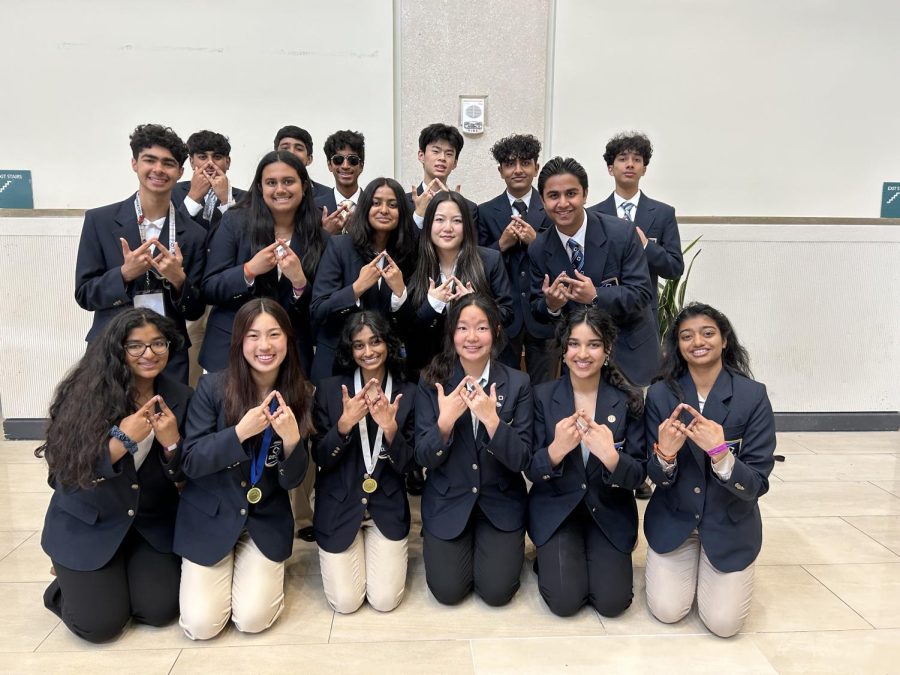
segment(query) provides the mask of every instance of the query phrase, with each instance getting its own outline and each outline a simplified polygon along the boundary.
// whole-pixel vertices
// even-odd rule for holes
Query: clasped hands
[[[155,395],[133,413],[120,421],[118,426],[133,442],[141,442],[148,436],[152,429],[155,433],[155,438],[165,449],[179,442],[180,435],[176,418],[165,402],[161,395]],[[155,408],[159,404],[159,411]]]
[[[397,430],[396,415],[403,395],[398,393],[392,404],[387,398],[377,378],[371,378],[356,394],[351,397],[346,385],[342,385],[342,396],[343,412],[337,423],[337,429],[340,434],[345,437],[349,435],[353,428],[369,414],[383,431],[386,440],[391,443]]]
[[[579,409],[572,415],[562,418],[555,426],[555,432],[553,440],[548,448],[552,466],[558,465],[566,455],[582,444],[611,472],[618,465],[618,452],[615,447],[615,441],[611,430],[607,425],[598,423],[583,409]]]
[[[497,410],[497,403],[496,384],[491,384],[489,394],[482,388],[476,379],[467,375],[450,393],[445,393],[442,383],[436,383],[438,410],[438,428],[445,443],[448,442],[454,425],[459,418],[467,409],[484,425],[489,437],[493,437],[499,425],[500,420]]]
[[[266,273],[277,267],[281,270],[282,274],[290,280],[294,288],[305,288],[307,281],[301,262],[297,255],[291,248],[286,240],[278,238],[275,242],[257,252],[243,267],[255,277]]]
[[[285,457],[289,456],[300,440],[300,434],[297,420],[292,410],[285,402],[280,392],[274,390],[265,397],[261,404],[248,410],[234,428],[240,443],[263,432],[270,425],[282,440]],[[277,399],[279,405],[274,411],[270,411],[270,405],[273,398]]]
[[[576,270],[571,278],[566,271],[562,271],[551,283],[548,275],[544,275],[542,289],[548,310],[555,312],[559,310],[569,301],[587,305],[592,303],[597,296],[597,290],[591,278]]]
[[[698,411],[687,403],[681,403],[673,410],[672,414],[659,425],[658,432],[658,440],[655,447],[656,454],[668,463],[672,463],[687,439],[692,440],[701,450],[707,451],[717,447],[725,442],[723,426],[714,421],[706,418]],[[679,418],[683,411],[688,412],[693,418],[688,424],[684,424]],[[715,464],[721,461],[727,453],[722,453],[712,459]]]
[[[393,295],[401,297],[406,289],[402,273],[387,251],[382,251],[371,261],[361,268],[356,281],[352,285],[355,297],[358,299],[381,279],[385,280]],[[378,264],[383,259],[383,267]]]
[[[180,247],[176,242],[174,254],[160,244],[157,238],[149,239],[141,244],[138,248],[132,251],[128,243],[124,238],[120,238],[123,260],[120,271],[124,281],[128,283],[140,277],[152,268],[163,278],[170,282],[177,292],[181,288],[186,278],[183,266],[183,257]],[[159,252],[154,258],[150,249],[155,246],[159,248]]]

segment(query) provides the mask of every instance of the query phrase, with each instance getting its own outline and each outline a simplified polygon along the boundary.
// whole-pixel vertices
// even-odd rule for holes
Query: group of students
[[[438,602],[456,605],[473,591],[491,606],[507,604],[519,588],[526,530],[535,545],[539,591],[553,613],[567,617],[588,603],[604,616],[615,616],[630,606],[638,516],[634,493],[649,475],[656,486],[644,517],[647,601],[661,622],[678,622],[697,600],[702,621],[719,636],[736,634],[749,610],[753,572],[762,537],[757,499],[767,491],[775,444],[774,419],[764,386],[752,380],[748,358],[726,316],[705,304],[685,306],[664,337],[661,360],[655,320],[655,276],[678,277],[683,267],[673,210],[636,189],[650,159],[649,140],[639,135],[614,137],[605,155],[617,192],[587,210],[587,174],[575,159],[553,158],[540,168],[538,140],[516,134],[491,148],[508,190],[479,207],[446,186],[464,141],[456,128],[438,124],[424,128],[418,145],[425,180],[407,195],[393,178],[377,178],[351,195],[365,159],[359,133],[338,131],[325,145],[336,180],[331,209],[305,170],[312,157],[312,139],[299,127],[283,128],[243,196],[224,179],[229,153],[194,135],[185,148],[169,128],[143,124],[131,137],[139,191],[125,202],[87,212],[78,257],[75,298],[95,314],[86,354],[56,389],[45,443],[36,452],[47,459],[52,496],[41,541],[57,573],[43,600],[73,632],[93,642],[114,638],[130,618],[157,626],[176,618],[190,639],[214,638],[231,620],[244,633],[271,627],[284,607],[284,572],[295,530],[289,491],[313,474],[316,496],[313,523],[326,599],[335,612],[354,612],[366,601],[379,612],[397,608],[405,590],[410,512],[404,477],[419,466],[426,471],[421,507],[426,583]],[[206,372],[193,395],[187,381],[186,323],[202,316],[211,305],[199,361]],[[180,204],[172,198],[187,154],[195,172]]]

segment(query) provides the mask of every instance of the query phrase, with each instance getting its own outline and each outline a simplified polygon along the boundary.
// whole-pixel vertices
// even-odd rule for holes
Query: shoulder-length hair
[[[463,233],[462,242],[456,265],[456,276],[463,284],[471,283],[475,291],[486,295],[490,294],[491,290],[478,249],[478,235],[468,205],[463,197],[458,192],[439,192],[430,202],[425,212],[423,226],[419,241],[419,257],[411,282],[411,298],[414,307],[419,307],[426,299],[429,287],[429,277],[438,285],[441,271],[438,257],[431,237],[436,210],[440,204],[449,201],[457,205],[461,213],[463,224]]]
[[[246,233],[251,245],[251,256],[275,241],[274,219],[264,200],[262,192],[262,175],[265,168],[274,163],[284,163],[296,171],[302,184],[303,197],[294,217],[294,233],[290,239],[296,238],[299,245],[301,265],[309,283],[313,282],[325,245],[325,237],[321,228],[321,215],[315,204],[313,184],[303,163],[292,152],[276,150],[266,153],[258,164],[251,186],[238,204],[233,208],[247,211]],[[256,278],[261,290],[267,296],[276,296],[277,273],[274,269]]]
[[[752,378],[749,353],[740,343],[729,319],[718,310],[706,304],[694,302],[683,307],[672,323],[663,340],[660,371],[654,381],[663,380],[678,397],[683,402],[684,395],[677,381],[688,371],[688,366],[679,349],[679,334],[682,325],[686,320],[698,316],[705,316],[713,320],[717,326],[725,345],[722,354],[722,364],[725,369],[748,378]]]
[[[365,310],[351,315],[345,322],[337,347],[335,355],[335,372],[342,374],[352,374],[358,367],[353,357],[353,339],[362,328],[368,327],[376,337],[380,338],[387,346],[386,370],[396,383],[405,380],[405,360],[402,355],[402,350],[400,340],[391,330],[389,322],[379,311]]]
[[[224,378],[225,419],[227,425],[235,425],[249,409],[260,404],[258,389],[252,377],[251,368],[243,353],[243,342],[255,319],[262,313],[269,314],[275,319],[285,336],[287,344],[287,354],[281,365],[273,388],[279,392],[296,417],[301,435],[307,438],[313,431],[311,410],[312,386],[307,379],[301,366],[293,328],[286,310],[277,302],[268,298],[259,298],[244,304],[235,315],[230,348],[229,359]]]
[[[183,339],[173,321],[145,308],[133,308],[114,316],[100,336],[89,344],[84,355],[57,386],[49,408],[49,420],[45,442],[35,450],[36,457],[46,457],[51,481],[64,486],[91,488],[96,465],[104,453],[109,453],[109,429],[137,410],[133,373],[126,359],[124,344],[132,330],[148,325],[154,325],[170,344],[169,354],[182,348]]]
[[[495,360],[505,345],[506,339],[502,324],[501,313],[495,301],[489,296],[479,293],[472,293],[463,296],[449,306],[442,349],[422,371],[422,377],[428,383],[433,385],[438,382],[444,383],[449,380],[458,357],[454,343],[454,336],[462,311],[469,306],[474,306],[483,311],[486,316],[491,329],[492,340],[491,361]]]
[[[366,263],[370,262],[377,254],[372,245],[372,228],[370,222],[370,213],[377,189],[384,186],[391,189],[397,204],[399,220],[397,226],[389,235],[386,250],[398,266],[406,279],[415,267],[415,260],[418,241],[418,233],[412,217],[412,212],[402,186],[392,178],[380,177],[371,181],[362,192],[359,202],[354,210],[347,228],[354,247]]]
[[[561,348],[563,354],[565,354],[568,341],[575,327],[584,324],[600,338],[609,361],[601,370],[601,380],[626,394],[628,411],[634,416],[638,416],[643,412],[644,404],[642,391],[630,382],[614,361],[614,345],[619,332],[610,315],[600,308],[592,306],[578,306],[566,316],[565,320],[558,325],[556,339]]]

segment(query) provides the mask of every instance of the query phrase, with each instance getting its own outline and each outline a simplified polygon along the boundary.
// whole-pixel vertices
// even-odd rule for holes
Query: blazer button
[[[611,484],[611,487],[614,488],[618,488],[621,487],[617,484]]]
[[[368,499],[364,497],[361,499],[361,503],[364,505],[367,505],[368,501]]]
[[[242,516],[247,514],[247,510],[245,508],[241,508],[240,511],[240,515],[242,515]]]
[[[739,490],[745,490],[744,486],[743,485],[739,483],[735,483],[735,488]]]
[[[700,520],[700,514],[695,514],[695,520]]]
[[[474,470],[478,470],[478,465],[475,463],[472,464],[472,469]]]
[[[584,482],[583,484],[582,482],[581,487],[582,490],[586,490],[587,486]]]
[[[592,512],[596,512],[597,508],[596,510],[596,507],[592,507]]]
[[[132,517],[135,515],[135,511],[133,509],[129,509],[127,513],[128,515],[128,516]]]
[[[443,450],[437,450],[435,454],[437,455],[435,456],[442,456],[443,454]]]
[[[175,474],[175,470],[171,469],[169,469],[168,472],[170,475],[174,475]]]
[[[549,475],[544,475],[542,476],[543,480],[548,480],[552,477]]]
[[[471,491],[473,492],[471,493],[476,493],[478,492],[478,488],[476,487],[472,487]]]
[[[139,490],[139,484],[135,483],[131,485],[131,489],[134,490]]]
[[[240,486],[243,488],[247,486],[247,482],[243,480],[240,482]]]
[[[695,494],[700,494],[701,492],[701,488],[699,487],[696,487],[692,489]]]
[[[665,486],[669,486],[670,484],[670,482],[668,481],[662,481],[661,485]]]

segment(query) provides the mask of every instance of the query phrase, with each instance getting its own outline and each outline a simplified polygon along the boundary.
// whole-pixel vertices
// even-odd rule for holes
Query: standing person
[[[284,608],[284,562],[292,554],[293,518],[287,491],[302,482],[309,463],[307,440],[312,433],[312,387],[303,375],[288,314],[274,299],[260,298],[243,305],[236,314],[227,370],[202,377],[189,411],[182,464],[187,480],[178,510],[175,534],[175,549],[183,558],[180,594],[181,626],[188,637],[195,640],[216,637],[231,619],[240,632],[257,633],[271,626]]]
[[[359,205],[348,225],[347,235],[330,238],[318,270],[311,302],[311,312],[317,327],[317,345],[312,368],[312,377],[315,382],[331,376],[335,350],[344,325],[351,313],[367,310],[379,311],[390,321],[393,330],[402,340],[410,336],[409,323],[412,314],[408,300],[408,282],[415,267],[418,237],[400,184],[389,178],[376,178],[362,191]]]
[[[611,317],[597,307],[578,307],[568,314],[559,332],[567,371],[560,379],[535,388],[534,442],[536,450],[527,473],[534,484],[529,494],[529,533],[537,548],[539,586],[542,597],[555,615],[570,616],[588,603],[603,616],[617,616],[631,605],[633,594],[632,552],[637,540],[638,516],[633,490],[645,480],[645,455],[642,393],[625,379],[615,364],[613,347],[617,332]]]
[[[55,489],[48,508],[41,539],[43,549],[51,559],[57,577],[44,592],[44,605],[60,617],[71,632],[90,642],[104,642],[118,636],[130,619],[155,626],[166,625],[177,617],[180,559],[172,550],[178,495],[174,481],[180,479],[179,463],[185,415],[192,390],[164,373],[170,351],[179,347],[182,338],[175,323],[146,308],[131,308],[114,316],[75,367],[58,386],[51,404],[46,440],[34,454],[47,460],[49,471],[48,483]]]
[[[188,351],[189,341],[184,320],[197,320],[205,310],[200,285],[206,258],[205,233],[172,198],[173,188],[182,174],[188,149],[171,128],[152,123],[137,126],[130,137],[133,170],[138,178],[138,191],[121,202],[87,211],[78,248],[75,276],[75,299],[83,309],[94,312],[92,325],[86,337],[88,343],[96,339],[113,316],[132,307],[146,307],[174,320],[182,339],[178,347],[169,353],[167,374],[184,383],[188,382],[189,372]]]
[[[346,229],[348,219],[361,199],[361,188],[359,178],[364,169],[365,155],[365,139],[362,133],[349,130],[341,130],[332,134],[326,139],[323,149],[327,159],[327,168],[334,178],[334,188],[317,199],[317,204],[323,210],[323,225],[332,234],[339,234]],[[331,218],[324,214],[337,214],[337,218]]]
[[[648,503],[643,526],[649,544],[646,567],[646,596],[651,613],[662,622],[673,623],[682,619],[690,610],[696,596],[700,618],[714,634],[727,638],[741,630],[751,605],[755,561],[762,545],[762,524],[757,500],[769,490],[768,477],[773,467],[776,442],[774,415],[763,384],[753,381],[748,356],[726,316],[708,305],[693,302],[682,309],[665,336],[661,377],[647,392],[646,431],[653,450],[647,469],[657,487]]]
[[[506,190],[495,198],[479,205],[479,242],[481,246],[489,247],[500,251],[513,291],[514,318],[507,330],[508,343],[501,356],[504,364],[519,369],[524,348],[526,369],[534,385],[553,379],[558,371],[560,354],[555,342],[553,326],[536,320],[530,310],[530,271],[527,250],[538,234],[553,225],[546,215],[539,193],[532,184],[538,174],[541,144],[535,137],[528,135],[512,135],[497,141],[490,150],[498,166],[498,171],[506,184]]]
[[[547,214],[555,226],[541,233],[528,249],[531,266],[531,309],[538,321],[554,321],[579,306],[597,305],[611,316],[619,331],[615,349],[617,364],[633,384],[646,387],[657,370],[659,346],[651,310],[652,290],[642,247],[634,228],[616,218],[586,211],[584,207],[587,198],[588,178],[584,169],[575,159],[556,157],[546,163],[540,173],[538,184]]]
[[[405,382],[399,342],[383,315],[373,310],[353,314],[346,322],[337,350],[337,365],[343,374],[324,380],[317,389],[315,415],[317,434],[312,452],[319,468],[316,477],[317,500],[314,524],[325,595],[330,606],[338,613],[354,613],[366,599],[377,611],[390,611],[398,606],[404,594],[407,568],[410,512],[404,484],[404,473],[412,467],[415,432],[413,409],[415,385]]]
[[[527,494],[522,472],[528,465],[532,451],[532,395],[528,376],[495,360],[502,346],[502,329],[499,310],[490,298],[472,292],[451,305],[442,350],[423,372],[418,386],[416,402],[416,460],[429,471],[421,503],[426,581],[434,597],[443,604],[459,604],[473,589],[488,605],[499,606],[508,603],[517,592],[524,555],[524,538]]]
[[[314,344],[309,309],[312,286],[327,236],[320,227],[314,203],[310,198],[311,184],[305,167],[295,155],[285,151],[273,151],[265,155],[259,163],[247,198],[227,212],[221,224],[210,239],[208,260],[203,280],[203,293],[212,306],[199,363],[209,372],[221,371],[228,363],[232,326],[237,310],[253,298],[274,298],[291,314],[302,366],[307,374],[311,365]]]
[[[444,321],[449,306],[464,295],[475,292],[493,297],[499,308],[502,326],[508,326],[513,320],[513,304],[509,282],[499,252],[478,246],[477,231],[462,196],[455,192],[442,192],[431,201],[426,211],[422,234],[419,238],[419,256],[411,283],[411,310],[415,311],[415,339],[409,340],[407,347],[409,372],[416,374],[438,353],[445,332]]]

